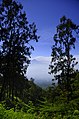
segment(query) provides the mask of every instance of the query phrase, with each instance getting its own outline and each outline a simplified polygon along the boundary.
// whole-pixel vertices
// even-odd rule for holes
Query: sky
[[[30,23],[35,22],[36,25],[38,30],[38,33],[37,33],[40,37],[39,42],[37,43],[32,43],[35,49],[35,51],[33,52],[32,53],[33,58],[35,56],[50,56],[51,54],[51,49],[53,42],[53,36],[56,32],[56,27],[59,23],[59,19],[64,15],[68,18],[72,19],[73,22],[77,24],[79,24],[79,14],[78,16],[79,10],[79,0],[19,0],[17,1],[21,2],[24,8],[24,9],[26,12],[28,20]],[[72,51],[77,54],[79,53],[77,52],[76,52]],[[75,46],[77,47],[76,50],[78,47],[79,45]],[[77,45],[79,43],[78,41]]]
[[[39,85],[40,86],[48,87],[46,86],[51,85],[52,81],[52,75],[48,74],[48,68],[50,60],[50,57],[38,56],[39,57],[32,58],[32,60],[30,66],[29,66],[27,71],[27,75],[30,80],[31,76],[34,80],[35,78],[35,83]]]
[[[35,22],[36,26],[37,26],[38,32],[37,31],[38,36],[40,36],[39,42],[38,43],[34,42],[32,42],[32,46],[33,45],[35,49],[33,53],[32,51],[32,57],[43,56],[50,56],[51,54],[51,50],[52,52],[51,48],[53,44],[53,37],[56,32],[56,27],[59,23],[59,19],[64,15],[68,18],[72,19],[73,22],[77,24],[79,24],[79,0],[16,0],[19,2],[23,5],[24,10],[26,13],[28,20],[30,23]],[[76,46],[76,50],[72,52],[77,55],[78,53],[79,41],[77,41]]]
[[[36,83],[39,83],[39,79],[41,83],[46,82],[49,84],[53,77],[54,76],[52,76],[48,74],[49,70],[48,68],[49,68],[51,52],[52,52],[51,48],[53,44],[53,37],[56,32],[56,27],[59,23],[59,19],[64,15],[68,18],[70,18],[74,23],[78,25],[79,23],[79,0],[19,0],[17,1],[21,2],[24,8],[25,13],[26,11],[27,18],[30,23],[35,22],[36,25],[38,30],[37,34],[40,36],[38,43],[34,42],[31,44],[33,45],[35,49],[31,56],[32,56],[32,60],[31,63],[28,68],[27,73],[27,77],[30,78],[32,78],[31,77],[35,79]],[[71,52],[76,56],[78,62],[79,60],[79,42],[77,39],[76,45],[76,49]],[[79,68],[79,65],[77,65],[77,68]]]

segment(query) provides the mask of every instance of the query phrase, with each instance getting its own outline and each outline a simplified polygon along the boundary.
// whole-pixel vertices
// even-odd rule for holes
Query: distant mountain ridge
[[[31,77],[35,79],[35,83],[40,86],[43,87],[47,87],[51,85],[52,83],[52,77],[49,73],[48,75],[49,70],[48,70],[50,62],[50,57],[46,57],[41,56],[37,57],[36,57],[31,60],[31,63],[29,67],[28,68],[27,75],[30,80]]]
[[[37,56],[39,57],[35,57],[31,59],[31,63],[28,68],[27,73],[27,77],[28,79],[32,78],[36,80],[34,82],[38,85],[42,87],[47,87],[51,85],[52,83],[53,75],[48,74],[49,70],[49,66],[51,59],[51,57]],[[79,55],[73,57],[76,57],[77,61],[79,62]],[[76,67],[78,70],[79,68],[79,63],[78,64]]]

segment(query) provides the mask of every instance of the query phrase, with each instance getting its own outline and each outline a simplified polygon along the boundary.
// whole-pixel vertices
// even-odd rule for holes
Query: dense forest
[[[37,29],[35,23],[29,24],[26,13],[24,12],[23,11],[23,6],[19,3],[14,0],[3,0],[0,4],[0,119],[78,119],[79,117],[79,70],[75,68],[78,63],[75,56],[74,57],[71,51],[73,50],[71,49],[75,50],[76,45],[75,44],[76,42],[79,38],[79,26],[72,22],[72,20],[63,15],[60,19],[60,23],[56,28],[56,33],[53,37],[54,44],[53,42],[52,46],[51,61],[49,67],[48,65],[50,75],[54,76],[52,80],[52,85],[45,89],[44,89],[40,87],[34,83],[34,79],[32,77],[29,81],[26,76],[27,69],[31,61],[30,60],[31,54],[34,49],[33,45],[32,47],[32,42],[39,42],[39,38],[41,38],[37,34]]]

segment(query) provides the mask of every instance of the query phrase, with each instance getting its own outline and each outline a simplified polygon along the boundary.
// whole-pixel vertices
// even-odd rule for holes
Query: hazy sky
[[[26,12],[28,20],[30,23],[35,22],[37,26],[38,31],[38,35],[40,36],[39,42],[37,43],[34,42],[33,45],[35,49],[35,51],[33,52],[32,53],[33,58],[35,56],[50,56],[51,54],[51,49],[53,42],[53,36],[56,32],[56,27],[59,23],[59,19],[64,15],[68,16],[66,17],[72,19],[73,22],[77,24],[79,24],[79,0],[19,0],[17,1],[21,2],[24,8],[24,9]],[[78,52],[79,42],[76,43],[77,47],[76,45],[76,50],[72,52],[74,52],[74,54],[78,54]]]

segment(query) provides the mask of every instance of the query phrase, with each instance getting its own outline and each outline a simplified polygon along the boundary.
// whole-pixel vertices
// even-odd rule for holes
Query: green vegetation
[[[77,100],[70,101],[70,103],[69,104],[65,103],[61,103],[55,102],[56,103],[51,103],[44,101],[46,102],[42,102],[42,105],[41,105],[37,107],[33,106],[33,103],[32,102],[28,102],[31,104],[26,105],[28,104],[23,104],[23,102],[21,102],[20,101],[20,105],[18,105],[17,104],[14,111],[14,108],[9,109],[5,109],[2,105],[1,103],[0,106],[0,119],[6,119],[4,118],[9,119],[23,119],[21,118],[26,119],[40,119],[38,118],[43,119],[78,119],[79,117],[79,106],[78,108],[79,103],[79,99],[75,99]],[[21,105],[22,106],[20,109],[20,106]]]
[[[54,79],[52,79],[53,81],[57,80],[58,84],[52,83],[52,86],[47,88],[48,89],[43,89],[38,86],[34,83],[34,79],[28,80],[25,76],[27,69],[28,66],[30,62],[29,58],[31,54],[31,50],[34,50],[33,46],[31,46],[30,41],[32,40],[37,42],[39,37],[36,34],[37,30],[35,24],[29,24],[27,20],[25,12],[23,12],[23,8],[22,5],[13,0],[3,0],[1,5],[0,6],[0,15],[1,19],[0,28],[0,45],[1,43],[0,52],[0,119],[78,119],[79,117],[79,71],[75,69],[75,65],[77,64],[76,59],[71,52],[72,49],[75,49],[75,43],[77,39],[75,34],[79,35],[79,26],[78,26],[64,16],[60,19],[60,23],[57,27],[57,32],[54,36],[54,44],[52,48],[52,60],[50,66],[50,73],[54,75]]]

